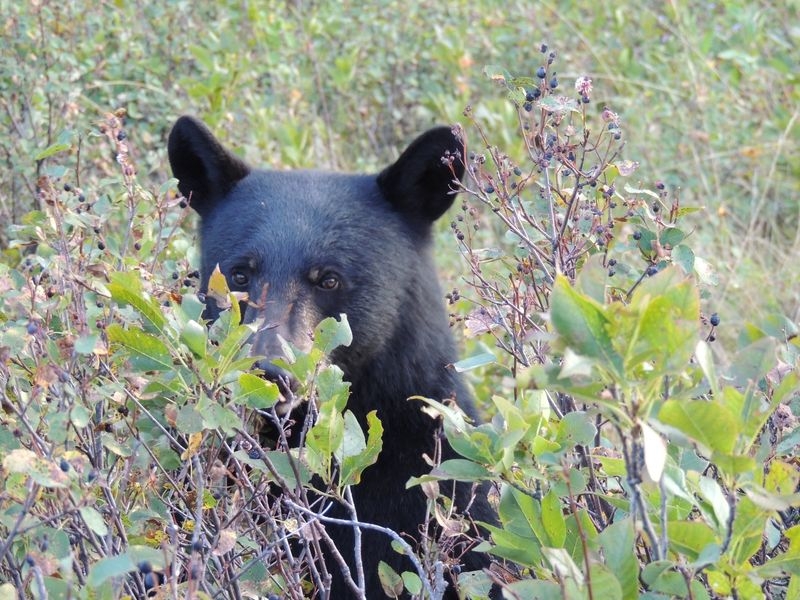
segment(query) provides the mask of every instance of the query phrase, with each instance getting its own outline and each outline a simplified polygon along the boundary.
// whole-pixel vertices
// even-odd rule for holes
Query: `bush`
[[[495,571],[461,575],[462,592],[482,598],[491,579],[499,580],[512,598],[794,597],[798,595],[797,340],[792,323],[776,318],[762,326],[742,325],[737,354],[722,368],[710,352],[720,329],[734,328],[706,306],[716,274],[691,245],[686,208],[669,185],[634,183],[637,164],[622,155],[626,124],[611,108],[597,110],[588,78],[573,85],[556,73],[550,49],[542,54],[542,76],[515,77],[494,66],[487,73],[508,92],[517,122],[512,126],[486,123],[486,110],[466,111],[467,175],[452,231],[468,268],[469,299],[451,292],[455,319],[463,319],[472,355],[454,366],[472,376],[479,398],[491,399],[493,419],[484,425],[469,424],[453,408],[428,399],[462,460],[444,462],[417,482],[432,491],[432,517],[451,514],[435,500],[435,480],[452,477],[495,483],[499,521],[482,547],[499,559]],[[105,115],[99,127],[59,136],[50,121],[46,143],[32,130],[21,153],[37,160],[36,178],[14,179],[35,195],[37,209],[14,221],[0,272],[0,355],[2,490],[0,494],[0,563],[5,593],[39,597],[141,597],[156,584],[168,596],[275,594],[302,598],[319,579],[320,508],[303,495],[315,473],[332,499],[348,503],[347,489],[380,451],[380,422],[361,433],[346,414],[346,384],[322,356],[347,338],[346,324],[322,323],[315,349],[287,366],[305,385],[301,393],[320,408],[306,438],[303,460],[279,438],[269,447],[254,434],[259,419],[271,419],[279,430],[288,424],[273,386],[250,373],[249,332],[232,308],[209,329],[202,323],[192,239],[182,228],[188,210],[171,183],[151,174],[161,147],[133,148],[122,112]],[[440,589],[436,564],[449,543],[445,535],[418,549],[418,573],[382,573],[387,588],[432,596]],[[219,68],[218,78],[192,93],[211,99],[210,111],[223,119],[235,73]],[[217,52],[192,49],[199,64]],[[213,292],[227,297],[225,282],[217,280]],[[283,489],[284,503],[271,500],[274,489]],[[50,62],[49,74],[69,68]],[[233,43],[211,36],[204,44]],[[306,150],[297,140],[282,147]],[[519,144],[507,131],[519,128]]]

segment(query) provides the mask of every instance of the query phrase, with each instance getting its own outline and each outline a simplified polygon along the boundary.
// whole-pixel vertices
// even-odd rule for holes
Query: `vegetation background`
[[[577,76],[590,76],[595,87],[588,113],[598,118],[606,105],[615,110],[624,126],[624,157],[640,163],[630,181],[634,187],[654,187],[659,180],[682,205],[703,208],[686,218],[694,252],[714,266],[703,290],[703,312],[719,314],[714,351],[722,365],[731,361],[749,321],[786,342],[796,336],[800,313],[800,71],[800,3],[740,0],[594,3],[582,1],[539,2],[475,0],[468,2],[181,2],[0,2],[0,160],[0,243],[7,276],[36,246],[29,230],[42,225],[29,211],[47,211],[46,182],[65,183],[70,199],[110,211],[115,188],[139,186],[167,191],[166,135],[178,114],[200,115],[223,140],[256,166],[374,171],[391,161],[409,140],[432,124],[461,122],[469,132],[465,106],[500,148],[519,148],[517,110],[491,76],[499,68],[530,77],[542,63],[542,43],[557,51],[556,76],[569,93]],[[180,273],[176,287],[188,281],[194,263],[191,222],[174,216],[161,219],[167,200],[152,211],[138,204],[135,209],[164,226],[185,225],[187,234],[174,234],[163,272]],[[85,220],[85,251],[95,258],[108,247],[122,263],[129,240],[122,235],[126,218],[108,217],[99,224]],[[465,269],[450,231],[444,226],[438,246],[446,287],[462,288]],[[125,130],[109,124],[108,112],[125,108]],[[162,249],[162,238],[144,238],[144,252]],[[502,376],[487,370],[486,381],[502,386]],[[19,320],[18,335],[35,335]],[[470,305],[462,301],[455,309],[466,313]],[[477,348],[474,340],[466,342],[468,354]],[[13,321],[9,303],[3,320]]]

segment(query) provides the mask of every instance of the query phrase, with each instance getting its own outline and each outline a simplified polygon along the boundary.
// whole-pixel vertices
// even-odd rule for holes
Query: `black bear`
[[[351,346],[334,351],[332,358],[352,384],[348,407],[364,427],[368,411],[376,410],[384,428],[383,448],[376,464],[365,471],[361,482],[352,491],[360,522],[376,523],[418,540],[426,512],[426,499],[419,486],[406,490],[407,479],[431,471],[422,455],[434,456],[438,424],[408,397],[418,395],[441,400],[452,398],[469,414],[473,413],[470,395],[457,374],[448,366],[457,358],[431,253],[431,225],[452,205],[454,180],[463,176],[463,145],[448,127],[435,128],[417,138],[392,165],[376,175],[355,175],[310,171],[254,170],[224,148],[201,122],[182,116],[172,128],[168,143],[169,159],[180,190],[201,219],[202,292],[217,264],[233,290],[247,292],[250,298],[260,298],[266,289],[267,302],[245,306],[244,322],[263,319],[268,325],[253,337],[254,352],[271,359],[280,356],[279,335],[300,348],[309,347],[309,334],[321,319],[346,313],[354,336]],[[387,535],[364,529],[362,543],[366,599],[384,598],[377,572],[378,561],[384,560],[398,572],[411,569],[409,560],[392,550]],[[440,486],[454,492],[456,506],[468,506],[474,520],[493,521],[487,498],[464,483]],[[353,533],[351,527],[326,527],[348,565],[353,565]],[[353,597],[338,566],[327,560],[333,579],[330,596],[334,600]],[[466,553],[463,568],[475,571],[488,565],[484,554]],[[280,371],[267,362],[262,365],[268,377],[279,378]],[[220,313],[211,299],[205,315],[212,319]],[[442,458],[452,458],[455,452],[442,440]],[[458,598],[450,584],[445,598]]]

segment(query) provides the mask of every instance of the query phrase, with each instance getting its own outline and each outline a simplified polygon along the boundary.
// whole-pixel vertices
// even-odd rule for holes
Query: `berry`
[[[612,267],[616,265],[617,263],[616,259],[612,259],[614,258],[610,259],[609,258],[608,265]]]
[[[138,242],[137,241],[134,245],[134,249],[137,251],[140,251],[142,247],[140,243]]]
[[[720,321],[720,317],[719,317],[718,313],[713,313],[710,317],[710,324],[715,327],[719,325]]]
[[[590,102],[590,98],[586,95],[582,95],[581,98],[582,103],[587,104]]]
[[[64,472],[68,472],[70,468],[70,464],[66,459],[62,457],[59,465],[60,469]]]
[[[127,136],[125,132],[121,130],[121,131],[118,132],[117,137],[116,135],[118,141],[122,141],[126,139]]]
[[[660,190],[664,190],[665,189],[665,185],[664,182],[659,180],[659,181],[656,182],[656,188]]]
[[[101,241],[102,242],[98,242],[97,246],[100,251],[105,250],[106,247],[104,243]]]
[[[34,322],[29,322],[27,325],[26,330],[28,334],[32,335],[36,334],[38,330],[38,325]]]
[[[538,69],[536,74],[539,79],[544,79],[546,75],[546,71],[544,66],[540,66]]]
[[[251,449],[248,453],[249,458],[253,459],[254,460],[261,458],[261,449],[256,447]]]
[[[613,277],[615,275],[615,271],[613,268],[608,270],[608,275],[609,277]]]
[[[487,185],[484,190],[487,194],[491,194],[495,191],[492,185]]]
[[[550,81],[548,86],[552,89],[554,89],[558,87],[558,80],[556,76],[553,76]]]
[[[651,277],[658,273],[658,267],[654,265],[652,265],[647,268],[646,272],[646,276]]]
[[[527,112],[531,112],[533,108],[533,106],[531,102],[530,101],[526,101],[523,105],[524,110]]]
[[[641,239],[642,235],[641,231],[637,231],[633,233],[633,239],[638,241],[639,240]]]
[[[150,562],[148,561],[141,561],[137,566],[140,572],[144,574],[151,573],[152,571],[152,566]]]
[[[655,203],[652,206],[652,210],[654,213],[658,213],[660,209],[659,205]]]
[[[526,92],[525,101],[529,103],[533,101],[536,97],[534,94],[533,90],[529,90]]]
[[[184,209],[187,208],[188,204],[188,203],[185,199],[181,199],[179,203],[180,208]]]
[[[520,167],[516,166],[513,171],[515,176],[520,176],[522,175],[522,171]]]
[[[72,190],[72,186],[68,183],[65,183],[63,187],[64,191],[68,192]]]
[[[548,45],[544,43],[542,43],[540,47],[540,52],[543,54],[547,53],[548,49]]]

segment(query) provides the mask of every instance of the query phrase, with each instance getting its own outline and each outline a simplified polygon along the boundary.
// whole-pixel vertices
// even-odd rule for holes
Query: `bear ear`
[[[170,133],[168,141],[168,155],[173,174],[179,180],[178,187],[181,193],[190,200],[190,205],[203,217],[233,186],[250,172],[250,168],[242,161],[224,148],[202,122],[189,116],[182,116],[177,120]]]
[[[428,131],[417,138],[401,155],[396,162],[385,169],[378,175],[377,180],[380,189],[396,209],[407,214],[419,217],[429,222],[436,221],[452,204],[455,197],[455,180],[461,180],[464,172],[463,154],[464,150],[463,142],[456,136],[450,127],[438,127]],[[446,155],[453,157],[451,161],[443,160]]]

